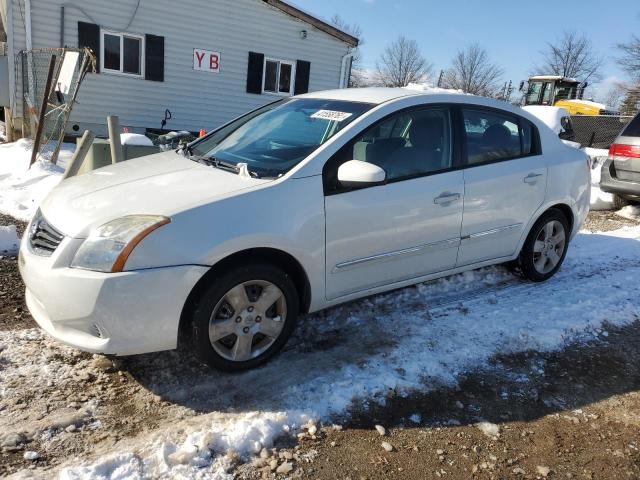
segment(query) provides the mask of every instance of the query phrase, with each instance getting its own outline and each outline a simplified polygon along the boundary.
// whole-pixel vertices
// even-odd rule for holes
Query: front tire
[[[569,229],[568,222],[564,214],[558,210],[552,209],[541,216],[533,226],[524,244],[519,257],[519,266],[524,277],[535,282],[542,282],[553,276],[559,269],[565,258],[569,241]]]
[[[265,264],[242,266],[214,277],[197,302],[192,318],[191,342],[195,353],[199,359],[213,368],[228,371],[239,371],[254,368],[268,360],[284,346],[294,328],[299,311],[299,298],[295,287],[290,277],[277,267]]]

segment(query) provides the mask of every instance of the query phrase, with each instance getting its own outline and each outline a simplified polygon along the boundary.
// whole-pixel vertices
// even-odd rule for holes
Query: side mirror
[[[343,186],[354,187],[379,184],[384,182],[386,178],[386,173],[383,169],[376,165],[358,160],[350,160],[340,166],[338,170],[338,180]]]

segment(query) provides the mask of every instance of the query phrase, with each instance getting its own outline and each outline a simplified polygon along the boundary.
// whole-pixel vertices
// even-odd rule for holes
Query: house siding
[[[105,73],[87,74],[71,116],[70,125],[77,124],[81,131],[88,128],[104,135],[106,115],[119,115],[121,124],[135,131],[147,128],[159,128],[166,108],[172,112],[172,118],[167,124],[167,129],[209,130],[247,111],[275,100],[281,97],[265,94],[259,95],[246,93],[248,51],[255,51],[271,57],[294,61],[306,60],[311,62],[309,91],[338,88],[342,57],[350,51],[347,44],[258,0],[210,0],[205,8],[202,1],[188,0],[178,4],[168,0],[141,0],[138,12],[126,31],[130,33],[159,35],[164,37],[165,58],[164,65],[164,83]],[[77,46],[77,21],[96,23],[103,28],[120,31],[127,25],[135,8],[136,0],[90,0],[76,1],[81,10],[62,0],[31,0],[33,48],[52,48],[60,45],[61,5],[65,4],[65,45]],[[221,53],[221,70],[218,74],[193,70],[193,48],[217,51]],[[13,0],[14,52],[26,48],[24,17],[24,0]],[[307,30],[307,39],[301,39],[300,30]]]

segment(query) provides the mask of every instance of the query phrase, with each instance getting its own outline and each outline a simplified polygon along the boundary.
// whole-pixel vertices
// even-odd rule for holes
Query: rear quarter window
[[[637,114],[631,121],[623,130],[621,136],[640,136],[640,114]]]

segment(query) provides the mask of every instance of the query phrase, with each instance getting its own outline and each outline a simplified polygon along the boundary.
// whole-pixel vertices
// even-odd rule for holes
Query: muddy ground
[[[276,456],[295,456],[289,477],[313,479],[466,478],[640,478],[640,320],[624,328],[607,327],[599,338],[588,343],[570,344],[562,351],[550,353],[531,352],[493,357],[487,367],[465,373],[458,389],[441,388],[430,393],[401,397],[389,392],[386,406],[354,405],[349,416],[341,420],[342,429],[325,428],[303,438],[297,448],[287,442],[277,446]],[[206,369],[193,360],[169,353],[113,360],[81,353],[50,341],[43,335],[32,333],[16,338],[26,346],[24,350],[48,356],[56,382],[27,378],[34,373],[25,368],[25,377],[16,376],[10,381],[30,385],[19,394],[0,397],[0,415],[10,418],[9,424],[24,426],[26,431],[55,426],[60,433],[46,442],[39,437],[12,439],[3,436],[0,455],[0,477],[28,468],[55,466],[70,459],[111,450],[141,432],[154,431],[170,420],[187,419],[198,411],[184,402],[169,401],[158,394],[157,384],[170,381],[171,375],[206,375]],[[15,257],[0,258],[0,332],[24,330],[36,326],[25,308],[22,287]],[[638,223],[608,213],[593,212],[584,228],[602,232]],[[256,459],[233,470],[239,478],[276,478],[267,459]],[[41,453],[37,461],[23,459],[27,449]],[[15,220],[0,216],[0,224],[18,224]],[[386,433],[382,437],[374,426],[384,425]],[[381,444],[386,441],[393,450],[388,453]]]

